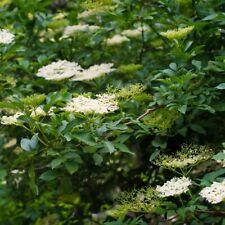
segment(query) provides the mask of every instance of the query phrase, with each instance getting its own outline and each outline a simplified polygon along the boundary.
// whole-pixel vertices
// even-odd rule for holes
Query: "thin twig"
[[[143,119],[143,118],[149,114],[150,114],[155,111],[158,110],[158,109],[164,107],[162,106],[156,106],[158,107],[148,109],[144,112],[146,113],[144,113],[137,118],[136,120],[139,121]],[[133,121],[132,121],[125,123],[125,125],[129,125],[133,124]]]
[[[200,210],[196,209],[195,211],[201,213],[207,213],[217,215],[225,215],[225,211],[216,211],[204,210]]]
[[[48,165],[42,165],[44,166],[36,167],[35,170],[41,170],[45,169],[49,167]]]

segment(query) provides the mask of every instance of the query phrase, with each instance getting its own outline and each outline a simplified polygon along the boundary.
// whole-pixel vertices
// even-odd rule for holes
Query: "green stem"
[[[188,194],[190,195],[191,199],[193,199],[193,196],[190,190],[188,190]]]
[[[20,125],[20,126],[34,135],[35,135],[35,132],[30,129],[24,125]],[[48,146],[48,144],[38,136],[37,137],[38,139],[43,145]]]
[[[180,195],[179,194],[179,199],[182,205],[183,208],[184,206],[184,204],[182,199]]]

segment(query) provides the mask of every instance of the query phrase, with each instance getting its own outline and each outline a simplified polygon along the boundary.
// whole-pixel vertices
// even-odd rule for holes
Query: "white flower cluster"
[[[18,117],[19,117],[25,114],[22,114],[24,113],[18,112],[17,113],[11,116],[3,116],[1,119],[1,124],[6,125],[13,125],[18,124]]]
[[[75,81],[90,80],[111,72],[116,70],[112,68],[113,64],[109,63],[110,64],[104,64],[96,65],[92,66],[87,69],[83,69],[81,66],[74,62],[69,62],[65,60],[59,60],[41,68],[38,71],[37,76],[45,78],[47,80],[62,80],[68,78],[72,78],[71,80]]]
[[[218,182],[213,182],[213,184],[209,187],[204,188],[200,193],[200,195],[204,198],[209,202],[213,204],[216,204],[221,202],[225,200],[225,179],[224,181],[220,183]]]
[[[0,44],[9,44],[14,41],[15,37],[15,35],[10,32],[9,31],[4,29],[0,29]]]
[[[102,95],[97,95],[97,99],[93,99],[88,97],[80,96],[74,98],[65,106],[64,110],[70,112],[77,112],[86,114],[91,113],[104,114],[112,112],[117,110],[118,108],[118,104],[115,100],[115,96],[113,95],[104,94]]]
[[[142,32],[146,32],[150,30],[148,26],[142,26],[144,27],[139,27],[135,29],[130,29],[124,30],[121,34],[125,36],[130,38],[134,38],[138,37],[142,35]]]
[[[107,64],[103,64],[97,65],[92,66],[85,70],[84,70],[76,75],[76,76],[71,79],[71,80],[75,81],[90,80],[94,79],[108,73],[115,71],[114,67],[113,69],[113,64],[109,64],[111,63]]]
[[[113,46],[122,44],[122,43],[130,41],[129,37],[130,38],[136,38],[142,35],[142,32],[146,32],[150,30],[148,26],[144,25],[146,26],[135,28],[137,29],[129,29],[122,31],[122,33],[121,34],[117,34],[112,37],[107,39],[106,41],[106,45],[109,46]]]
[[[70,62],[65,60],[60,60],[56,62],[54,62],[52,63],[39,69],[37,75],[37,76],[45,78],[47,80],[61,80],[72,77],[81,71],[82,71],[82,69],[78,64],[74,62]]]
[[[176,177],[175,177],[163,184],[163,186],[157,186],[155,190],[159,192],[159,196],[164,197],[172,196],[177,195],[179,195],[188,191],[189,189],[188,187],[192,184],[191,180],[189,178],[185,177],[180,178]]]
[[[23,115],[27,115],[25,113],[21,112],[17,112],[13,115],[9,116],[2,116],[0,123],[4,125],[18,125],[19,123],[18,118]],[[50,109],[48,113],[47,113],[43,110],[41,106],[37,107],[36,109],[32,110],[30,116],[33,118],[40,117],[50,115]]]
[[[112,46],[119,45],[125,42],[127,42],[130,40],[126,37],[118,34],[112,37],[113,38],[108,38],[106,41],[106,45],[108,46]]]
[[[64,30],[64,32],[62,38],[66,38],[70,37],[79,32],[95,32],[99,29],[101,28],[99,26],[84,24],[77,24],[79,25],[67,26]]]

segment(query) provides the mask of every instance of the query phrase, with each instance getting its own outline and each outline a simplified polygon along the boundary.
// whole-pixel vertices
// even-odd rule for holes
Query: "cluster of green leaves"
[[[163,154],[175,156],[177,149],[181,149],[184,144],[195,143],[190,146],[210,146],[210,156],[204,162],[200,161],[187,172],[194,181],[196,186],[204,187],[224,179],[225,169],[214,160],[224,160],[224,154],[221,150],[221,144],[225,138],[225,124],[224,120],[225,104],[224,92],[225,88],[224,15],[225,4],[223,0],[163,0],[159,1],[129,0],[119,1],[107,0],[99,1],[5,0],[0,2],[0,27],[11,31],[16,37],[14,43],[0,46],[0,120],[3,116],[23,112],[18,118],[17,124],[8,126],[0,124],[0,225],[44,224],[61,225],[83,224],[91,225],[104,224],[108,225],[165,224],[224,224],[225,202],[215,205],[210,204],[198,196],[198,189],[193,188],[191,196],[187,195],[182,200],[178,197],[158,200],[156,205],[146,193],[153,189],[144,187],[158,185],[177,173],[154,162]],[[84,68],[101,63],[113,63],[117,71],[94,80],[82,82],[60,81],[49,81],[35,76],[39,68],[59,59],[77,62]],[[93,96],[106,92],[115,95],[120,108],[116,112],[104,115],[64,112],[63,108],[72,98],[80,95]],[[141,35],[117,46],[106,46],[105,40],[127,29],[133,29],[142,27]],[[79,33],[70,38],[61,38],[65,26],[84,23],[102,28],[93,34]],[[116,199],[121,191],[126,191],[134,188],[138,190],[131,199],[130,192],[126,192],[126,209],[116,215],[120,217],[116,221],[109,212],[116,207]],[[168,39],[160,32],[181,28],[194,26],[192,31],[178,39]],[[36,116],[35,111],[40,107],[43,111],[43,116]],[[92,12],[88,17],[80,17],[80,12]],[[140,193],[146,197],[141,200],[136,196]],[[149,27],[148,32],[143,26]]]

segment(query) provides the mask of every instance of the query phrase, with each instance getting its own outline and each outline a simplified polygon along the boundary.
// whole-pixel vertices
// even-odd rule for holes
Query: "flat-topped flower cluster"
[[[67,26],[64,30],[64,32],[62,38],[64,38],[73,37],[76,33],[83,32],[94,32],[101,28],[100,27],[95,25],[82,24],[78,24],[78,25]]]
[[[204,198],[209,202],[213,204],[215,204],[219,203],[223,201],[225,201],[225,180],[220,183],[221,182],[213,182],[212,186],[206,187],[200,192],[200,195]]]
[[[1,120],[1,124],[6,125],[10,125],[17,124],[18,122],[18,118],[23,115],[25,115],[21,112],[17,112],[16,114],[9,116],[2,116]]]
[[[115,95],[112,95],[104,94],[102,95],[97,95],[97,97],[96,99],[88,98],[90,97],[79,96],[72,99],[66,106],[63,110],[71,112],[77,112],[87,114],[87,113],[91,113],[104,114],[116,111],[119,108],[118,105],[117,101],[115,99]]]
[[[110,63],[104,63],[99,65],[95,65],[90,67],[87,69],[83,69],[78,63],[74,62],[70,62],[66,60],[60,60],[56,62],[54,62],[39,69],[37,75],[38,77],[42,77],[47,80],[61,80],[71,78],[72,82],[73,81],[91,80],[97,78],[105,74],[115,71],[115,68],[112,68],[114,64]]]
[[[37,75],[38,77],[42,77],[46,79],[47,80],[60,80],[64,79],[69,78],[82,71],[82,70],[81,66],[74,62],[70,62],[65,60],[60,60],[56,62],[54,62],[39,69]]]
[[[156,189],[157,192],[158,190],[160,198],[161,197],[166,197],[170,196],[179,195],[188,191],[189,189],[188,187],[192,184],[191,180],[189,178],[185,177],[180,178],[176,177],[174,178],[173,178],[169,181],[168,181],[161,186],[157,186]]]
[[[106,40],[105,42],[107,46],[113,46],[120,45],[126,42],[129,42],[131,38],[137,38],[143,36],[145,32],[149,32],[150,30],[151,29],[147,26],[146,25],[142,26],[132,29],[123,30],[121,33],[122,34],[116,34],[113,36],[107,39]]]
[[[5,29],[0,29],[0,44],[9,44],[13,42],[15,38],[15,35],[13,34],[9,31]]]

